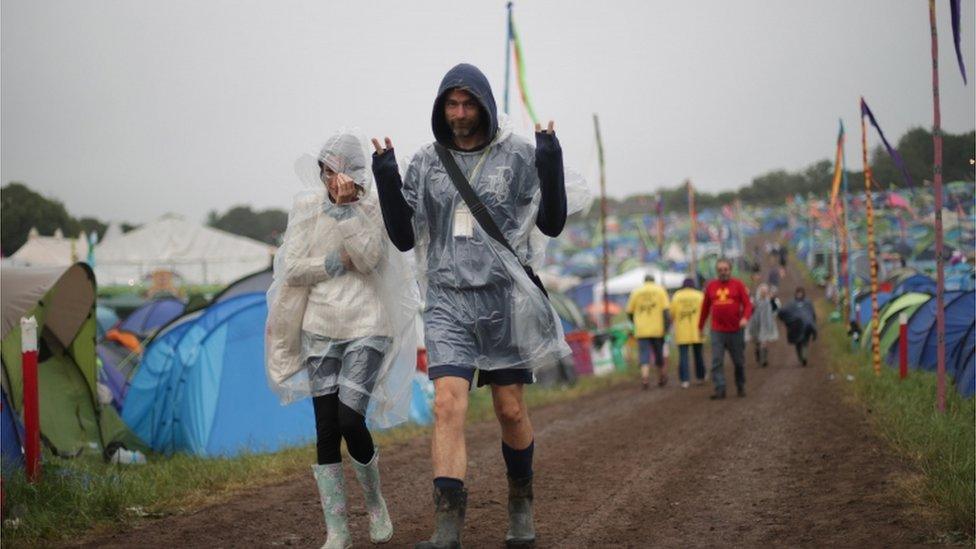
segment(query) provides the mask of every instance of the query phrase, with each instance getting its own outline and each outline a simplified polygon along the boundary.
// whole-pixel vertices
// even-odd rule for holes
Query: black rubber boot
[[[533,497],[532,476],[522,479],[514,479],[508,476],[509,494],[508,505],[509,527],[506,537],[506,547],[534,547],[535,541],[535,533],[533,519]]]
[[[414,549],[458,549],[462,547],[461,540],[467,500],[467,489],[463,488],[441,489],[435,488],[434,492],[435,512],[435,530],[430,539],[416,544]]]
[[[740,397],[745,397],[746,395],[744,385],[738,385],[737,388],[737,396]]]
[[[720,388],[722,389],[716,389],[714,393],[708,397],[712,400],[716,400],[725,399],[726,397],[726,392],[724,388]]]

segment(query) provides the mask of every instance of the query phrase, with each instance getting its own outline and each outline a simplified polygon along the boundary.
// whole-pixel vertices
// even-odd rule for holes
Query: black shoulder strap
[[[485,206],[475,192],[450,153],[444,146],[435,142],[434,146],[443,165],[462,198],[475,218],[486,233],[501,244],[519,259],[505,237],[490,215]]]
[[[530,279],[542,292],[547,299],[548,293],[539,277],[534,272],[532,268],[523,264],[493,219],[485,206],[475,192],[450,153],[441,143],[435,143],[434,147],[451,180],[474,217],[482,228],[488,235],[501,244],[512,254],[522,267]]]

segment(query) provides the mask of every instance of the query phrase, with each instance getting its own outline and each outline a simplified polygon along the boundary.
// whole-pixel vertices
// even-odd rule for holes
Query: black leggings
[[[340,440],[345,438],[347,450],[352,458],[363,464],[370,463],[374,453],[374,444],[366,425],[364,416],[339,401],[337,392],[312,398],[315,414],[317,438],[317,456],[318,464],[341,463]]]

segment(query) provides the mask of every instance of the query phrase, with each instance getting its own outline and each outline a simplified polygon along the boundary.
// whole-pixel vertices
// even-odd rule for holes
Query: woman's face
[[[337,194],[337,173],[331,168],[323,164],[320,164],[321,168],[320,177],[323,183],[326,187],[329,193],[334,196]]]

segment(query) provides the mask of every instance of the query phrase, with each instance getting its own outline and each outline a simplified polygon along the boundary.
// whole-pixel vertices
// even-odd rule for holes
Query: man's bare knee
[[[463,423],[465,417],[467,404],[466,399],[449,391],[436,391],[434,401],[434,410],[435,420],[440,424],[450,424]]]
[[[508,424],[518,424],[524,419],[525,415],[524,407],[517,401],[506,401],[508,402],[498,403],[495,406],[495,410],[496,416],[501,423]]]
[[[493,389],[493,403],[496,416],[500,423],[510,425],[518,424],[525,418],[526,414],[525,406],[521,397],[521,391],[499,387]]]

